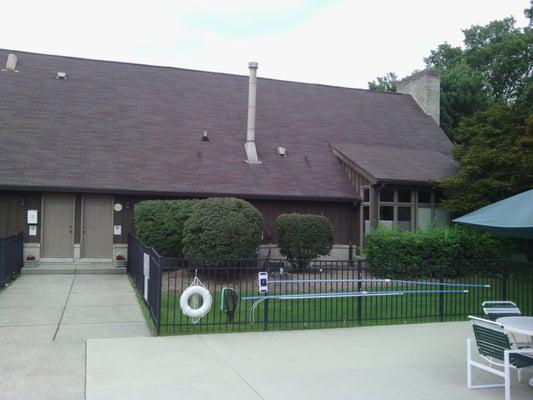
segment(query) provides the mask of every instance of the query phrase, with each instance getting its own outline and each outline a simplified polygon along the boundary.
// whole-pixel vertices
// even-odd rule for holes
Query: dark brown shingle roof
[[[452,176],[456,173],[457,163],[448,152],[444,153],[436,149],[419,147],[407,147],[343,143],[332,146],[345,157],[354,162],[360,168],[377,181],[386,182],[402,182],[424,184],[440,181],[442,178]]]
[[[346,143],[408,147],[414,146],[449,153],[451,145],[445,135],[429,116],[423,113],[410,96],[259,78],[257,100],[257,148],[263,164],[256,166],[245,164],[244,144],[246,132],[247,94],[248,77],[189,70],[54,56],[14,51],[18,57],[18,72],[0,72],[0,187],[176,194],[229,194],[251,197],[321,198],[330,200],[353,199],[357,196],[340,163],[332,153],[328,143]],[[287,158],[276,156],[277,146],[287,147]],[[0,49],[0,65],[4,65],[9,51]],[[68,73],[67,81],[56,80],[58,70]],[[203,130],[208,130],[210,142],[201,142]]]

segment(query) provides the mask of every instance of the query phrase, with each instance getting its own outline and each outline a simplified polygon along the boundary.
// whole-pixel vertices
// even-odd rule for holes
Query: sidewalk
[[[0,294],[0,400],[52,399],[57,400],[84,399],[86,355],[86,340],[90,338],[120,338],[150,335],[133,290],[126,275],[22,275]]]

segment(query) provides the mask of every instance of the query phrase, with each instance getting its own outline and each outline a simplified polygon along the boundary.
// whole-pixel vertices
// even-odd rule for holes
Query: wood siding
[[[249,200],[264,216],[264,226],[263,243],[276,243],[275,221],[280,214],[295,212],[309,214],[323,215],[331,221],[333,229],[334,244],[359,243],[358,210],[353,209],[353,204],[337,202],[287,201],[277,200],[255,200]],[[41,226],[41,193],[33,192],[0,192],[0,237],[19,232],[24,229],[26,242],[40,243]],[[121,225],[121,235],[113,235],[113,244],[127,244],[127,232],[133,232],[133,210],[137,202],[152,198],[135,196],[117,195],[112,202],[122,204],[122,211],[113,213],[113,225]],[[39,220],[37,232],[37,236],[28,237],[28,227],[26,223],[26,209],[39,209]],[[74,242],[80,244],[81,211],[81,194],[75,194],[75,205]],[[25,205],[21,206],[21,198],[24,198]]]
[[[39,243],[40,239],[41,205],[41,194],[32,192],[0,192],[0,237],[4,237],[24,231],[24,241],[28,243]],[[37,209],[38,213],[37,236],[28,236],[27,209]]]

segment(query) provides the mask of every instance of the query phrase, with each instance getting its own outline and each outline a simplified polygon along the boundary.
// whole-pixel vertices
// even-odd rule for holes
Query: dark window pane
[[[435,192],[435,204],[440,204],[445,197],[444,196],[442,192],[443,191],[437,190]]]
[[[390,228],[394,227],[393,226],[394,214],[394,206],[380,206],[380,211],[379,226]]]
[[[427,189],[420,189],[422,190],[418,190],[418,202],[421,203],[431,203],[431,190]]]
[[[370,219],[369,214],[369,206],[364,206],[363,209],[363,220],[365,220],[365,221]]]
[[[411,190],[409,189],[399,189],[398,192],[398,202],[402,202],[409,203],[411,202]]]
[[[363,191],[363,202],[368,202],[370,201],[369,196],[369,190],[368,188],[364,188]]]
[[[380,190],[379,195],[380,201],[385,202],[393,202],[394,200],[394,189],[387,188]]]
[[[411,207],[398,207],[398,221],[410,221],[411,219]]]
[[[411,229],[411,207],[398,207],[398,226],[399,230],[406,231],[410,231]]]
[[[385,221],[393,221],[394,217],[394,207],[392,206],[380,206],[380,220]]]

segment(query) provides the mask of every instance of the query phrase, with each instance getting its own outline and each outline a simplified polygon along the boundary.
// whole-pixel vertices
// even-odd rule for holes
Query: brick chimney
[[[410,94],[424,112],[429,115],[440,125],[440,76],[438,72],[426,69],[405,78],[400,81],[396,82],[396,89],[398,93]]]

